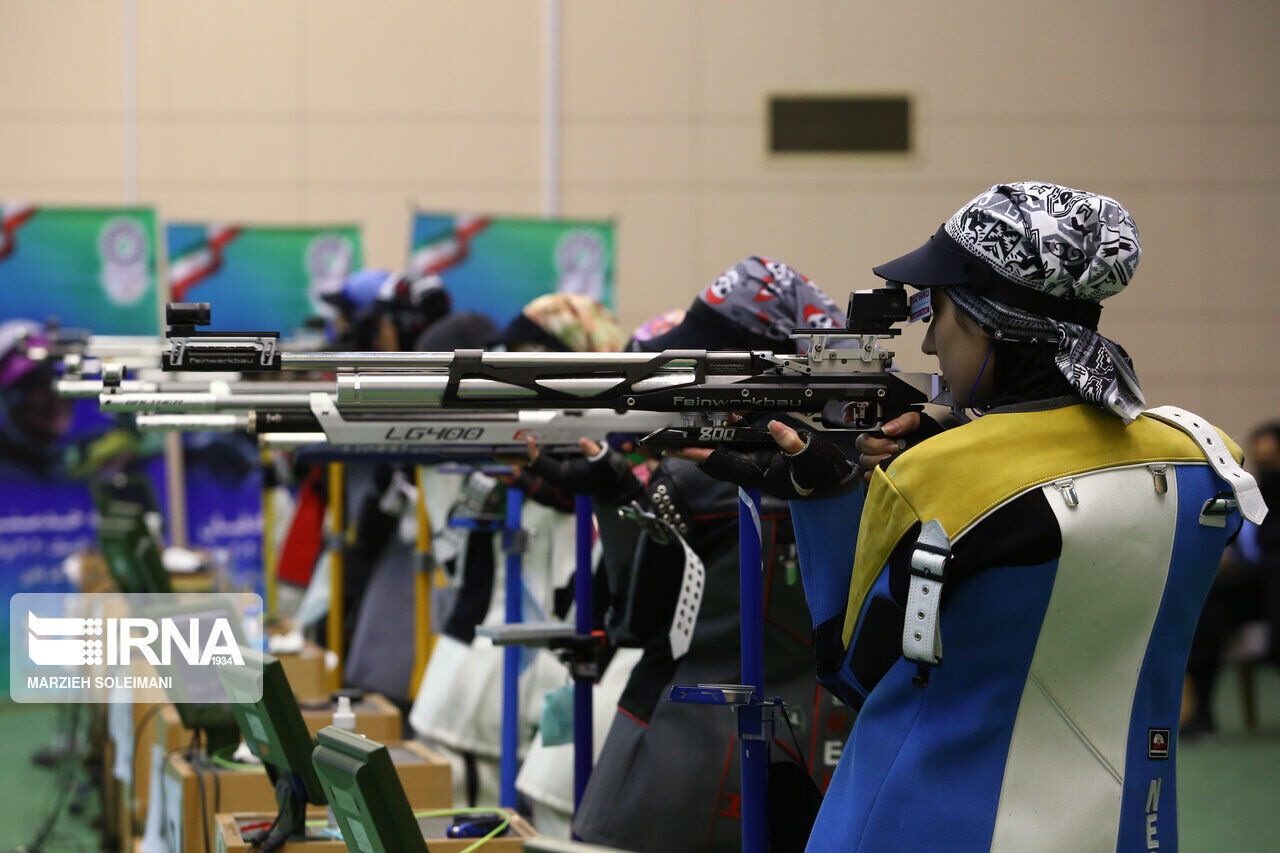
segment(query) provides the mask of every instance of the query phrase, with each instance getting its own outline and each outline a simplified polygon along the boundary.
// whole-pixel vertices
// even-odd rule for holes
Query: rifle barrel
[[[135,419],[139,431],[161,431],[194,432],[212,431],[217,432],[244,432],[248,429],[250,417],[247,413],[207,413],[203,414],[138,414]]]
[[[527,368],[574,368],[604,371],[641,367],[662,361],[661,370],[693,370],[699,362],[705,363],[711,372],[745,372],[753,354],[746,352],[669,351],[662,353],[630,352],[626,353],[484,352],[477,350],[480,365],[506,369]],[[432,369],[447,370],[456,363],[458,355],[469,351],[452,352],[413,352],[399,353],[365,352],[284,352],[280,354],[282,368],[305,370],[340,370],[367,369],[371,370]]]
[[[310,409],[309,394],[301,392],[287,393],[260,393],[228,394],[215,392],[175,393],[158,392],[154,393],[117,393],[103,394],[100,398],[100,408],[104,411],[162,412],[210,412],[227,409],[241,410],[262,408],[273,409]]]

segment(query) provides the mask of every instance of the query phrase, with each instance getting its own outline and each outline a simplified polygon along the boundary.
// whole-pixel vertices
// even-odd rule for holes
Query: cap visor
[[[965,267],[977,261],[966,253],[960,253],[942,246],[938,241],[931,237],[925,244],[911,252],[873,268],[872,272],[879,277],[917,287],[938,287],[964,283],[970,279]]]

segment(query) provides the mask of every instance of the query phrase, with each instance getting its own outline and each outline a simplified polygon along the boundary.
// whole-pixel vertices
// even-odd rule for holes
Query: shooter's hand
[[[741,453],[721,447],[706,453],[699,463],[701,470],[715,478],[748,488],[757,488],[773,496],[788,500],[821,497],[852,487],[855,482],[855,469],[835,444],[816,434],[802,435],[781,421],[769,421],[768,428],[781,452]],[[677,453],[682,458],[693,459],[692,448]]]
[[[642,493],[643,486],[630,468],[625,456],[618,452],[584,437],[577,442],[584,455],[579,458],[560,460],[539,452],[535,441],[529,440],[529,461],[527,469],[531,474],[543,478],[557,487],[574,494],[586,494],[609,503],[625,503]]]
[[[526,468],[531,467],[540,455],[540,449],[535,438],[527,436],[526,441],[526,456],[512,455],[496,455],[495,461],[512,466],[517,476]]]
[[[792,455],[801,453],[806,445],[805,441],[796,430],[776,420],[771,420],[768,425],[768,430],[780,448],[786,453]]]
[[[911,411],[903,414],[884,424],[882,431],[884,436],[874,436],[869,433],[860,434],[855,441],[855,447],[859,452],[858,467],[864,479],[869,482],[872,470],[884,460],[904,451],[908,445],[907,435],[918,438],[923,426],[926,432],[932,433],[942,429],[930,419],[925,419],[919,412]]]
[[[664,450],[661,455],[682,459],[700,464],[708,459],[714,451],[712,448],[698,447],[687,447],[678,449]]]

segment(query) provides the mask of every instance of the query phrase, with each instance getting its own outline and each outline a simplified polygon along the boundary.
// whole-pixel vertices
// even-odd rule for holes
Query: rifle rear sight
[[[901,283],[891,282],[888,287],[868,290],[854,291],[850,293],[848,306],[846,328],[852,333],[859,335],[895,336],[901,334],[901,329],[894,327],[908,320],[910,314],[906,291]]]

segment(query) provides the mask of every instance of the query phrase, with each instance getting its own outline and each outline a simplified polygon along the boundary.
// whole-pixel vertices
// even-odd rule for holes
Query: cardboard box
[[[260,814],[222,814],[218,816],[217,852],[222,853],[250,853],[250,847],[243,839],[239,827],[267,823],[273,819],[274,814]],[[511,827],[506,835],[488,842],[480,849],[487,853],[520,853],[523,848],[524,840],[536,836],[532,826],[518,814],[512,813]],[[281,853],[345,853],[349,849],[343,841],[335,840],[311,840],[289,843],[280,848]],[[460,853],[477,839],[453,839],[429,837],[425,839],[431,853]]]
[[[325,666],[325,649],[312,643],[307,643],[300,652],[291,654],[279,654],[275,655],[280,662],[294,694],[301,703],[326,701],[330,693],[329,684],[329,676]]]
[[[369,692],[358,702],[352,703],[356,718],[356,732],[381,743],[398,742],[402,739],[401,714],[397,706],[379,694]],[[332,724],[336,702],[326,702],[323,707],[311,707],[303,706],[302,711],[305,723],[313,738],[319,729]]]
[[[240,769],[205,767],[200,774],[204,783],[204,799],[202,804],[199,778],[191,764],[180,753],[169,757],[165,770],[166,801],[162,804],[162,822],[168,826],[167,838],[181,838],[183,850],[204,849],[198,840],[207,816],[211,850],[216,843],[215,816],[224,813],[249,812],[270,812],[273,817],[277,807],[274,790],[262,768]],[[452,792],[450,764],[418,742],[388,743],[389,751],[411,806],[419,810],[449,808]]]
[[[452,804],[451,764],[447,759],[433,752],[423,744],[413,740],[386,744],[411,807],[419,810],[451,808]]]

